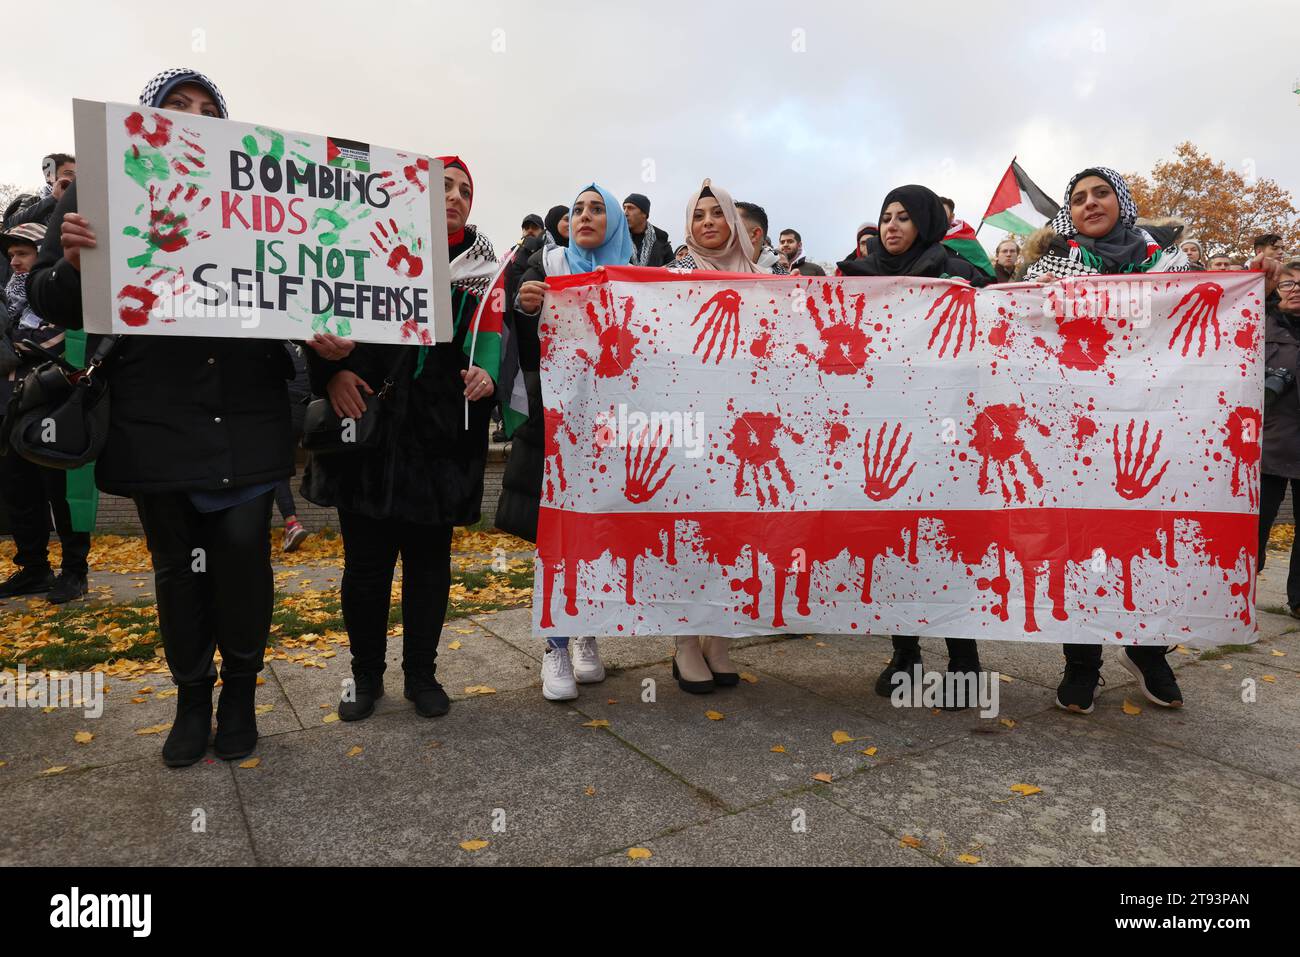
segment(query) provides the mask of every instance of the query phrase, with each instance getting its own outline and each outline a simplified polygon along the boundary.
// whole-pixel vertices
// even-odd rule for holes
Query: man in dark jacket
[[[632,265],[657,267],[666,265],[674,260],[673,248],[665,231],[649,223],[650,200],[644,194],[632,193],[624,200],[623,207],[633,241],[634,250]]]
[[[806,276],[825,276],[825,271],[818,265],[807,261],[803,251],[801,235],[795,229],[788,228],[781,231],[779,235],[779,243],[780,253],[784,256],[791,273]]]
[[[71,154],[55,153],[43,158],[43,169],[47,184],[40,199],[36,202],[22,208],[6,220],[3,228],[8,229],[27,223],[36,223],[43,226],[48,224],[55,207],[75,178],[76,172],[76,160]]]
[[[1278,299],[1269,305],[1266,315],[1265,340],[1266,391],[1261,441],[1262,446],[1258,570],[1263,571],[1271,528],[1290,485],[1294,509],[1300,494],[1300,395],[1294,378],[1300,365],[1300,259],[1285,263],[1275,292]],[[1293,617],[1300,617],[1300,539],[1292,547],[1287,585],[1287,603]]]

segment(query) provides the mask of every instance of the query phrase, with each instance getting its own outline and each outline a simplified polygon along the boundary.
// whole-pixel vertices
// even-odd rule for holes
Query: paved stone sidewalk
[[[161,735],[135,731],[172,720],[167,677],[112,682],[104,713],[97,721],[70,710],[0,710],[0,865],[31,863],[103,865],[180,864],[842,864],[957,865],[960,854],[987,864],[1300,864],[1300,620],[1260,611],[1261,641],[1246,651],[1201,660],[1195,652],[1170,656],[1190,705],[1177,713],[1150,706],[1108,652],[1097,711],[1085,719],[1052,707],[1062,661],[1057,647],[988,642],[980,645],[984,665],[1003,674],[999,718],[893,707],[869,688],[888,655],[887,640],[867,637],[758,638],[738,642],[734,656],[756,681],[703,697],[682,694],[669,676],[670,639],[602,640],[610,676],[569,705],[543,701],[539,688],[540,643],[530,636],[529,610],[516,610],[449,622],[438,669],[455,703],[444,719],[422,720],[402,697],[397,641],[391,643],[388,693],[371,719],[354,725],[330,720],[347,667],[346,654],[327,660],[325,669],[272,661],[259,692],[261,740],[253,769],[211,759],[178,771],[161,765]],[[1276,561],[1260,579],[1260,608],[1281,608],[1283,562]],[[942,641],[923,641],[929,664],[943,666]],[[631,847],[649,848],[650,860],[630,861]],[[1242,701],[1247,678],[1255,685],[1255,700]],[[489,842],[476,852],[459,846],[470,839]],[[88,745],[73,740],[80,729],[95,733]],[[1034,785],[1041,793],[1018,795],[1016,784]],[[318,587],[340,570],[320,568]],[[641,700],[650,679],[657,700]],[[836,730],[855,740],[836,745]]]

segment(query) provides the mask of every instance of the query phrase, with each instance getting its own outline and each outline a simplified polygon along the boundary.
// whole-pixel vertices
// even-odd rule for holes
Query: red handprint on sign
[[[945,333],[937,355],[943,357],[955,330],[957,334],[952,353],[954,357],[960,353],[963,339],[969,322],[969,351],[974,349],[976,334],[975,288],[967,285],[956,285],[948,288],[935,300],[926,316],[926,322],[942,305],[943,309],[929,338],[928,348],[933,348],[940,333]]]
[[[1213,281],[1198,284],[1185,294],[1170,314],[1171,321],[1185,305],[1186,310],[1170,338],[1169,347],[1173,348],[1180,334],[1186,330],[1181,353],[1184,357],[1188,356],[1193,338],[1199,329],[1198,357],[1203,356],[1206,348],[1208,328],[1212,326],[1214,332],[1215,350],[1219,349],[1221,338],[1217,310],[1224,289]]]
[[[386,227],[382,220],[376,222],[376,230],[371,230],[370,235],[376,251],[387,256],[387,267],[399,275],[408,278],[418,277],[423,272],[423,261],[421,257],[412,253],[408,237],[401,231],[394,220],[390,218]],[[416,250],[422,249],[422,238],[416,236],[413,241]]]
[[[1149,422],[1144,422],[1141,432],[1137,452],[1133,454],[1133,435],[1136,422],[1131,419],[1127,429],[1125,448],[1122,459],[1119,447],[1118,424],[1113,429],[1113,449],[1116,472],[1115,489],[1121,497],[1132,500],[1144,497],[1160,482],[1170,461],[1168,459],[1150,481],[1146,481],[1158,454],[1163,433],[1159,429],[1149,453],[1146,448],[1149,426]]]
[[[653,498],[663,487],[676,464],[671,465],[658,477],[658,473],[670,449],[670,441],[666,441],[661,427],[652,435],[647,427],[636,442],[629,443],[625,450],[625,497],[634,504],[643,503]],[[632,452],[634,445],[637,450],[634,458]]]
[[[775,468],[788,492],[795,492],[795,483],[776,445],[777,435],[787,433],[796,444],[803,444],[804,436],[783,425],[779,414],[751,412],[740,415],[732,429],[732,439],[728,447],[737,456],[737,471],[734,490],[737,497],[745,491],[745,470],[749,469],[759,505],[778,504],[779,500],[773,472]],[[767,495],[763,494],[766,483]]]
[[[631,331],[629,326],[635,300],[628,296],[623,303],[623,315],[621,324],[613,313],[609,292],[603,285],[599,291],[600,302],[608,317],[608,324],[603,324],[594,303],[586,303],[586,311],[589,321],[596,334],[601,350],[599,360],[592,360],[584,349],[575,350],[575,355],[594,366],[595,374],[603,378],[616,377],[627,371],[635,358],[634,349],[639,340]]]
[[[703,362],[707,364],[716,341],[719,348],[714,363],[720,365],[729,337],[731,341],[731,357],[735,357],[738,347],[740,327],[739,317],[740,297],[735,290],[721,290],[701,306],[691,324],[693,326],[704,316],[704,324],[694,345],[692,352],[697,354],[706,336],[710,337],[703,356]],[[713,310],[706,318],[704,314],[711,306]]]
[[[1261,448],[1260,442],[1261,430],[1261,415],[1257,409],[1241,406],[1232,411],[1224,428],[1227,434],[1224,445],[1234,457],[1234,463],[1231,490],[1234,497],[1242,494],[1243,474],[1246,495],[1252,508],[1258,508],[1259,500]]]
[[[822,286],[822,301],[828,308],[827,317],[824,321],[815,298],[811,295],[807,297],[806,303],[824,347],[823,354],[818,360],[818,368],[825,373],[839,375],[852,375],[861,370],[866,363],[872,339],[862,331],[861,326],[865,305],[865,293],[853,297],[854,316],[851,325],[848,319],[848,312],[842,284],[826,282]],[[796,346],[796,352],[809,356],[809,349],[801,343]]]
[[[996,469],[1004,502],[1010,504],[1013,497],[1020,502],[1026,502],[1026,489],[1020,475],[1021,468],[1037,488],[1044,485],[1043,477],[1033,462],[1019,433],[1019,426],[1027,420],[1044,436],[1050,435],[1048,428],[1029,417],[1022,406],[1011,404],[988,405],[976,416],[970,446],[982,456],[978,488],[981,495],[989,490],[990,463]]]
[[[864,491],[875,502],[893,497],[908,482],[916,464],[911,464],[898,482],[892,485],[909,450],[912,434],[907,435],[896,457],[894,453],[902,424],[895,424],[888,446],[882,451],[884,436],[889,424],[883,422],[877,435],[874,457],[871,448],[871,430],[867,429],[863,458],[866,476]]]
[[[559,437],[561,430],[565,432],[571,444],[577,446],[577,435],[565,424],[562,410],[544,409],[545,429],[545,488],[547,501],[554,501],[554,481],[558,478],[561,493],[567,488]]]

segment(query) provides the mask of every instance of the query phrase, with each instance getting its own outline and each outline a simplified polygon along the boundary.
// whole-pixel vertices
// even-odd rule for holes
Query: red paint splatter
[[[650,501],[663,487],[676,465],[671,465],[659,476],[660,470],[671,447],[671,436],[665,436],[662,427],[652,435],[647,427],[636,441],[629,441],[625,450],[625,498],[634,505]]]
[[[1171,322],[1178,314],[1179,310],[1186,309],[1169,340],[1169,348],[1173,349],[1180,334],[1185,332],[1181,353],[1184,357],[1188,356],[1194,338],[1199,331],[1198,357],[1205,355],[1208,329],[1212,328],[1214,333],[1214,350],[1218,350],[1221,340],[1217,311],[1224,289],[1212,281],[1198,284],[1186,293],[1174,308],[1169,317]]]
[[[120,304],[118,314],[122,322],[128,326],[137,327],[147,324],[150,312],[157,301],[158,295],[144,286],[129,284],[123,286],[119,291],[116,298]]]
[[[1073,436],[1076,449],[1081,450],[1087,440],[1096,435],[1098,430],[1094,421],[1090,418],[1086,416],[1078,416],[1074,418],[1075,431]]]
[[[1019,433],[1020,425],[1028,420],[1044,437],[1050,434],[1048,428],[1029,417],[1023,407],[1013,404],[997,404],[986,407],[976,415],[969,446],[981,455],[982,461],[979,476],[979,492],[984,495],[989,489],[990,465],[997,472],[1004,503],[1010,504],[1014,495],[1015,501],[1026,502],[1026,489],[1020,474],[1021,468],[1037,488],[1042,488],[1044,480],[1029,454]]]
[[[1222,442],[1232,455],[1234,460],[1231,488],[1233,496],[1240,496],[1244,491],[1252,508],[1258,508],[1259,500],[1261,443],[1261,413],[1252,407],[1239,406],[1231,412],[1223,429],[1228,437]]]
[[[744,495],[746,470],[749,472],[759,506],[780,503],[776,482],[779,477],[788,492],[795,492],[795,483],[776,444],[778,436],[786,434],[797,444],[803,444],[804,437],[783,424],[778,413],[748,412],[739,416],[731,430],[732,437],[727,447],[736,457],[737,470],[734,487],[736,496]]]
[[[609,323],[603,325],[594,303],[586,303],[586,314],[596,334],[601,349],[599,359],[594,362],[584,349],[575,350],[575,354],[593,366],[598,377],[609,378],[620,376],[629,369],[635,358],[635,347],[640,340],[628,329],[634,305],[633,297],[627,297],[623,303],[623,317],[620,323],[614,314],[611,297],[607,289],[602,286],[599,293],[601,306]]]
[[[727,289],[718,292],[700,307],[691,323],[692,328],[703,318],[704,322],[692,349],[692,354],[697,354],[706,337],[708,341],[701,361],[707,363],[716,343],[717,349],[715,364],[721,364],[729,339],[731,343],[731,357],[735,358],[738,348],[740,332],[739,310],[741,303],[740,295],[734,290]]]
[[[924,321],[928,322],[937,309],[943,308],[930,336],[927,348],[932,349],[941,332],[945,334],[938,350],[939,357],[943,357],[955,330],[956,336],[952,356],[960,354],[964,335],[969,327],[969,338],[968,351],[974,351],[976,336],[975,288],[967,285],[956,285],[949,287],[937,298],[928,311]]]
[[[1150,423],[1144,421],[1136,453],[1133,448],[1135,421],[1131,419],[1126,432],[1125,448],[1122,461],[1119,446],[1119,426],[1115,425],[1112,438],[1116,477],[1115,487],[1118,494],[1125,499],[1132,500],[1145,497],[1162,479],[1170,460],[1166,459],[1155,474],[1148,479],[1159,451],[1164,430],[1157,430],[1151,449],[1146,450]]]
[[[152,114],[154,125],[153,130],[145,130],[144,125],[144,116],[139,112],[134,112],[127,116],[124,122],[127,133],[132,136],[138,136],[151,146],[155,148],[160,148],[170,142],[171,136],[172,121],[164,116],[156,112]]]
[[[910,447],[913,434],[909,432],[895,455],[902,424],[895,424],[887,449],[882,447],[889,423],[882,423],[877,433],[874,454],[871,445],[872,434],[869,428],[866,433],[863,458],[865,473],[864,492],[874,501],[881,501],[893,497],[910,479],[916,463],[911,463],[902,477],[898,475]]]
[[[817,360],[818,368],[825,373],[837,375],[852,375],[864,368],[871,350],[872,337],[866,335],[861,326],[865,305],[865,293],[852,297],[853,319],[851,325],[842,284],[822,283],[822,298],[828,315],[824,320],[815,297],[811,295],[806,298],[806,305],[817,329],[823,346],[822,354]],[[797,344],[796,351],[805,356],[811,355],[804,344]]]

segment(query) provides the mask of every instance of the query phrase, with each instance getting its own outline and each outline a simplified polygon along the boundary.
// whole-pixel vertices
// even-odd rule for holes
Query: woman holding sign
[[[907,185],[890,191],[883,201],[879,218],[879,236],[870,238],[867,254],[838,263],[840,274],[846,276],[902,276],[953,277],[981,287],[992,281],[987,274],[949,251],[941,242],[948,228],[947,214],[938,195],[921,185]],[[918,637],[894,635],[892,639],[893,657],[875,682],[876,694],[890,698],[901,683],[909,690],[923,665]],[[948,671],[961,680],[942,684],[945,689],[975,688],[981,668],[976,640],[950,637],[945,639],[949,656]],[[975,704],[973,698],[963,696],[958,700],[946,700],[945,707],[957,709]]]
[[[103,491],[133,498],[146,536],[154,570],[160,628],[167,662],[178,689],[175,719],[162,751],[168,766],[191,765],[205,755],[211,730],[214,651],[221,649],[222,663],[214,753],[227,761],[247,756],[256,746],[255,692],[271,623],[274,590],[269,541],[271,508],[276,482],[293,474],[293,447],[287,389],[293,366],[280,343],[270,340],[133,335],[120,337],[102,368],[110,384],[112,403],[108,441],[96,464],[96,482]],[[54,211],[51,228],[31,278],[31,302],[37,313],[68,328],[83,328],[80,250],[95,247],[95,225],[78,214],[75,181]],[[226,119],[225,100],[212,80],[192,70],[172,69],[154,76],[139,99],[144,106]],[[102,338],[92,335],[88,351]]]
[[[337,508],[344,549],[342,611],[351,646],[354,683],[338,706],[339,718],[350,722],[368,717],[382,695],[392,582],[398,555],[402,560],[403,671],[405,695],[423,717],[442,716],[451,702],[435,676],[437,647],[449,600],[452,528],[479,520],[495,371],[469,365],[470,329],[479,303],[498,268],[490,241],[466,220],[473,201],[473,182],[466,165],[455,156],[442,157],[454,319],[454,340],[430,346],[359,344],[331,337],[313,342],[309,363],[314,393],[328,396],[336,414],[358,420],[367,413],[365,398],[385,390],[379,447],[311,456],[303,476],[303,495],[314,503]],[[468,429],[464,417],[465,400],[470,400]]]

